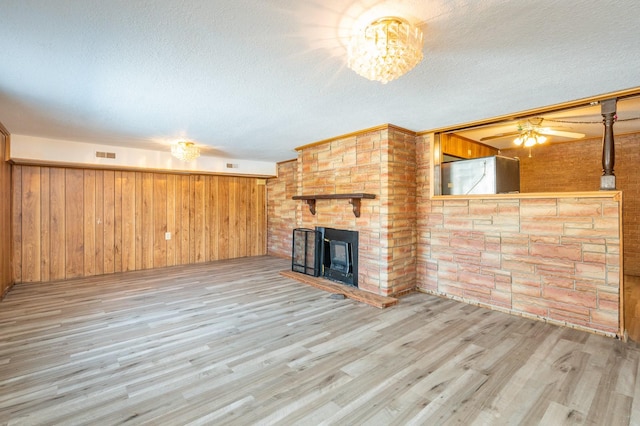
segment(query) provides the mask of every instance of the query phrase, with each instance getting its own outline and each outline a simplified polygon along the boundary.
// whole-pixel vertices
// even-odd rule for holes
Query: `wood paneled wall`
[[[5,152],[7,148],[9,135],[8,131],[0,124],[0,299],[5,294],[13,283],[11,267],[11,165],[5,161]]]
[[[266,254],[266,190],[262,180],[254,178],[201,175],[184,175],[144,172],[61,168],[33,166],[13,166],[13,236],[14,278],[16,282],[39,282],[193,263],[248,256]],[[171,232],[171,240],[165,240],[165,232]]]
[[[451,155],[457,157],[467,159],[484,157],[498,154],[498,149],[463,137],[455,134],[442,134],[441,137],[442,153]]]

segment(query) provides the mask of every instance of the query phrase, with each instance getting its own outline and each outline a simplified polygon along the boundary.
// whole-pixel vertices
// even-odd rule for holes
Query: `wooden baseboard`
[[[320,277],[315,277],[296,272],[286,270],[280,272],[281,275],[315,287],[328,292],[333,293],[342,294],[346,297],[357,301],[365,303],[378,308],[384,308],[398,304],[398,299],[374,294],[357,288],[335,283]]]

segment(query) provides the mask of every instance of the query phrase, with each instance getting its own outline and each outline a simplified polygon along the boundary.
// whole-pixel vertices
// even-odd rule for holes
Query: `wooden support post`
[[[601,112],[603,119],[604,129],[602,151],[602,161],[603,173],[601,177],[601,190],[616,190],[616,185],[614,172],[615,156],[615,151],[613,127],[615,120],[617,99],[613,98],[601,102]]]

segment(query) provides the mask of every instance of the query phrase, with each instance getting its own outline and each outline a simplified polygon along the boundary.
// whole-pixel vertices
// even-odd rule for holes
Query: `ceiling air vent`
[[[105,158],[114,159],[116,158],[116,154],[112,152],[104,152],[96,151],[96,157],[99,158]]]

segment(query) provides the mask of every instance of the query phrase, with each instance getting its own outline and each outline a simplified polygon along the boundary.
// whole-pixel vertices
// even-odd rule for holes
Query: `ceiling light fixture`
[[[530,129],[528,130],[524,130],[514,141],[515,145],[519,146],[523,145],[526,147],[531,147],[537,144],[541,144],[547,141],[546,137],[540,134],[534,129]]]
[[[516,146],[532,147],[538,144],[542,144],[547,141],[547,137],[542,134],[543,130],[549,131],[549,129],[542,129],[540,126],[544,118],[536,118],[534,119],[530,119],[523,123],[519,123],[518,128],[519,135],[514,141]]]
[[[180,141],[172,144],[171,149],[171,154],[175,157],[181,160],[186,161],[190,161],[194,160],[200,156],[199,148],[192,142],[188,141]]]
[[[403,19],[395,17],[384,17],[373,22],[352,37],[348,46],[348,66],[358,74],[372,81],[379,81],[384,84],[403,75],[415,67],[423,58],[422,48],[423,44],[423,32],[417,27],[413,26]]]

